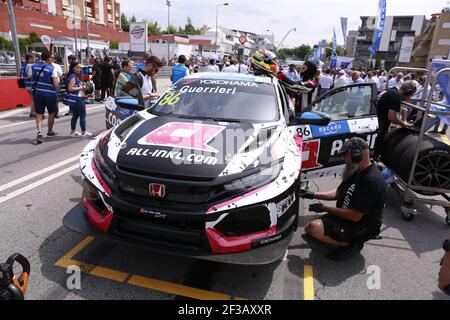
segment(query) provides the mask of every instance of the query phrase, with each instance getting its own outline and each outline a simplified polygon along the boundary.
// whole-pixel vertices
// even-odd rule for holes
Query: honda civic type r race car
[[[273,78],[244,75],[214,74],[205,73],[188,77],[178,82],[150,108],[133,114],[109,131],[104,133],[88,144],[81,154],[80,165],[83,178],[82,206],[78,206],[66,215],[63,225],[78,232],[159,251],[222,262],[244,264],[265,264],[279,259],[285,252],[298,225],[300,180],[303,163],[321,174],[332,167],[337,167],[337,163],[320,163],[318,146],[332,130],[345,136],[341,119],[332,124],[328,115],[317,110],[294,117],[291,104],[281,84]],[[133,110],[139,109],[139,98],[116,98],[116,104],[122,108]],[[365,96],[370,93],[369,101],[373,98],[371,85],[347,88]],[[359,126],[350,119],[345,121],[348,136],[356,135]],[[364,117],[370,116],[372,110],[361,110],[361,105],[350,117],[354,120],[358,112]],[[317,103],[326,112],[330,101],[326,97]],[[364,128],[371,127],[367,119]],[[337,109],[346,108],[347,102]],[[333,94],[330,99],[338,97]]]

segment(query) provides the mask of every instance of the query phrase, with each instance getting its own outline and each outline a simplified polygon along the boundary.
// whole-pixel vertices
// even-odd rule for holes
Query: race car
[[[375,100],[371,85],[354,85],[319,99],[312,110],[296,116],[292,113],[293,108],[283,87],[275,78],[241,75],[201,73],[186,78],[178,82],[150,108],[136,113],[142,106],[135,97],[118,97],[114,102],[117,106],[134,113],[118,125],[91,142],[82,152],[80,163],[83,179],[83,193],[82,206],[76,206],[64,219],[64,225],[74,231],[155,250],[197,258],[236,264],[266,264],[280,259],[284,254],[298,225],[299,211],[299,188],[302,176],[311,177],[331,172],[343,163],[337,161],[325,163],[320,156],[322,152],[321,145],[328,145],[327,136],[344,137],[367,133],[373,126],[373,108],[364,106],[362,102]],[[351,94],[352,89],[363,97],[360,105],[345,113],[348,103],[343,98],[344,93]],[[320,110],[337,113],[334,121]],[[363,124],[353,122],[365,118]],[[339,148],[338,143],[332,143],[334,148]]]

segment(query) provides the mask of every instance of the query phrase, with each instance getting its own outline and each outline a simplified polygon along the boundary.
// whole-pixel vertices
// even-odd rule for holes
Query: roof
[[[274,78],[270,77],[256,76],[252,74],[225,73],[219,72],[221,73],[213,72],[205,72],[201,73],[196,73],[185,78],[186,79],[197,79],[214,80],[237,81],[241,81],[261,83],[272,84]]]

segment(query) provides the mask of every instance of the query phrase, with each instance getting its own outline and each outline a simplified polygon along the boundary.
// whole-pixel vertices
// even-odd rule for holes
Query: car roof
[[[259,83],[270,84],[276,84],[276,78],[272,77],[254,76],[256,75],[250,74],[229,73],[217,72],[205,72],[201,73],[197,73],[188,76],[183,79],[194,79],[215,80],[238,81],[243,81]]]

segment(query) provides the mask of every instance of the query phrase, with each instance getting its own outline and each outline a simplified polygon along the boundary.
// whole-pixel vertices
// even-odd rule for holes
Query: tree
[[[137,17],[136,19],[135,15],[132,15],[132,16],[129,21],[131,23],[136,23],[137,21]]]
[[[121,27],[124,32],[129,32],[130,30],[130,26],[128,17],[123,13],[122,12],[121,19]]]
[[[312,49],[309,45],[305,44],[302,45],[295,48],[284,48],[279,50],[279,55],[283,56],[284,57],[292,57],[297,59],[304,60],[311,54],[312,50]]]
[[[327,43],[326,54],[326,58],[328,58],[332,56],[332,52],[333,42],[331,41]],[[337,56],[343,56],[345,55],[345,51],[343,47],[343,46],[338,45],[336,49],[336,52]]]
[[[188,16],[186,24],[184,28],[184,33],[187,34],[193,35],[200,34],[199,30],[195,28],[193,24],[192,23],[192,19],[189,17]]]
[[[151,35],[161,35],[162,33],[161,27],[159,26],[158,22],[154,21],[150,21],[149,23],[148,21],[148,34]]]

